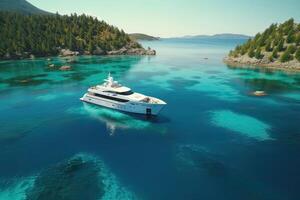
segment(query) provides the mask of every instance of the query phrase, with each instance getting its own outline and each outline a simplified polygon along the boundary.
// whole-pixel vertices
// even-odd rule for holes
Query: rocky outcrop
[[[100,48],[101,47],[96,47],[94,51],[91,53],[94,55],[105,55],[105,51]],[[90,54],[89,52],[88,54]]]
[[[118,50],[108,51],[107,54],[110,55],[156,55],[156,51],[148,47],[147,50],[145,49],[136,42],[132,41],[134,42],[131,42],[125,46],[121,48]]]
[[[61,49],[60,51],[60,55],[64,57],[69,56],[76,56],[81,54],[77,51],[72,51],[68,49]]]
[[[60,51],[60,55],[64,57],[82,55],[156,55],[156,51],[148,47],[148,49],[145,49],[142,47],[133,42],[117,50],[105,51],[100,48],[101,47],[96,47],[94,51],[92,52],[87,52],[89,51],[83,52],[81,53],[76,51],[72,51],[68,49],[61,49]]]
[[[141,48],[130,48],[122,47],[122,48],[118,50],[112,51],[107,52],[108,55],[156,55],[156,51],[151,49],[150,48],[146,50],[146,49],[139,47]]]
[[[288,62],[280,62],[279,60],[273,61],[270,60],[268,55],[264,55],[262,59],[256,59],[255,57],[251,58],[247,55],[245,55],[241,56],[233,57],[235,56],[229,56],[225,57],[223,61],[227,64],[232,67],[237,67],[250,68],[254,66],[255,67],[263,67],[272,69],[276,69],[294,71],[300,71],[300,62],[299,62],[296,60],[292,60]]]

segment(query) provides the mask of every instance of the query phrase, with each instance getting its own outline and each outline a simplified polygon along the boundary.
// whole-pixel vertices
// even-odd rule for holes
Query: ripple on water
[[[44,94],[46,95],[42,95],[35,97],[39,100],[46,101],[48,101],[58,98],[58,95],[52,94]]]
[[[211,112],[211,122],[215,125],[241,134],[254,139],[262,141],[265,140],[271,139],[268,132],[269,131],[271,127],[267,124],[253,117],[241,114],[235,113],[229,110],[222,110],[218,111],[215,111]]]
[[[133,116],[117,111],[97,106],[91,105],[84,103],[82,107],[77,107],[71,108],[67,111],[70,113],[75,114],[87,115],[91,117],[99,120],[105,123],[106,123],[108,131],[112,134],[114,134],[115,129],[136,129],[138,130],[148,128],[152,127],[150,122],[134,118]]]
[[[281,95],[281,96],[285,97],[298,101],[300,101],[300,93],[292,92],[290,93],[286,93]]]
[[[66,92],[62,94],[58,95],[59,94],[53,94],[54,92],[53,93],[49,93],[37,96],[36,98],[37,100],[46,101],[50,101],[55,99],[62,98],[64,96],[70,96],[74,94],[75,93],[70,92]]]

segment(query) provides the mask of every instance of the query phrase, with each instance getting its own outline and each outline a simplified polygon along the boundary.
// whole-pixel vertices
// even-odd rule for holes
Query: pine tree
[[[290,54],[294,54],[295,53],[297,49],[296,46],[292,45],[290,45],[287,50],[288,52],[289,50]]]
[[[272,54],[272,58],[277,59],[278,57],[278,48],[276,48],[278,47],[274,48]]]
[[[92,40],[90,40],[88,46],[88,50],[92,55],[93,49],[94,51],[94,46]]]
[[[298,48],[295,54],[295,58],[300,62],[300,48]]]
[[[277,47],[279,52],[284,51],[285,50],[284,45],[284,39],[281,39],[279,42],[278,46]]]
[[[266,51],[271,52],[272,50],[271,46],[271,42],[269,39],[268,42],[266,44],[265,49]]]
[[[250,48],[249,53],[248,51],[248,55],[251,59],[252,58],[256,55],[255,54],[254,48]]]
[[[255,57],[256,59],[260,59],[264,56],[261,54],[261,49],[260,48],[256,50],[255,53]]]
[[[290,30],[288,34],[286,39],[287,43],[293,43],[295,41],[294,30],[292,30],[294,29]]]
[[[289,50],[288,49],[281,55],[280,60],[282,62],[287,62],[293,59],[293,56],[291,55]]]
[[[300,44],[300,33],[299,33],[298,33],[295,39],[295,42],[298,47]],[[300,30],[298,31],[300,32]]]

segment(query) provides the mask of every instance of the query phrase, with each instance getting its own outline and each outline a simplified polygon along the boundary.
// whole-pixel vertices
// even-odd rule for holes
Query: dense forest
[[[131,40],[127,34],[117,28],[95,18],[90,16],[84,15],[79,16],[75,14],[70,16],[54,15],[27,15],[11,12],[0,12],[0,58],[24,58],[28,57],[32,54],[35,56],[59,55],[60,49],[69,49],[73,51],[77,51],[82,54],[93,54],[94,50],[97,49],[105,52],[119,49],[127,45],[134,47],[141,47],[138,43]]]
[[[245,44],[237,46],[234,50],[230,52],[229,56],[238,57],[246,55],[251,58],[261,59],[268,58],[269,62],[273,62],[278,61],[282,63],[287,62],[293,60],[298,60],[300,63],[300,24],[295,23],[293,19],[289,19],[289,20],[281,24],[273,24],[263,32],[258,34],[253,38],[248,40]]]

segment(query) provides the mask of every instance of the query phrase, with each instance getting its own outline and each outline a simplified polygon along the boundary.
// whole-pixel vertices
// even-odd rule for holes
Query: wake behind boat
[[[97,85],[89,88],[87,93],[85,93],[83,97],[79,99],[81,100],[90,103],[110,108],[127,112],[142,114],[153,115],[157,115],[163,108],[166,104],[165,102],[157,98],[152,97],[143,95],[139,93],[133,92],[130,88],[123,86],[116,81],[114,81],[112,76],[109,74],[107,79],[104,79],[104,83],[101,85]]]

